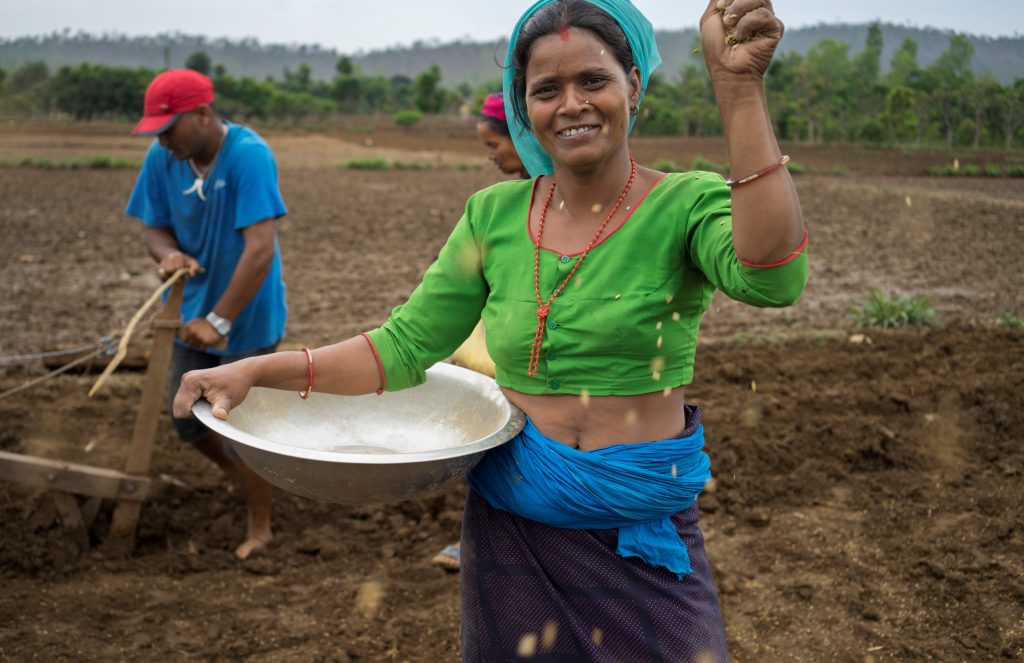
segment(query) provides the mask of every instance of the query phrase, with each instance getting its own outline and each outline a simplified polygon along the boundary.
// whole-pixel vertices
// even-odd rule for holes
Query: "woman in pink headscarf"
[[[487,148],[489,159],[504,173],[510,175],[516,175],[523,179],[530,177],[520,158],[512,141],[506,117],[503,97],[501,93],[495,93],[488,96],[483,102],[480,113],[480,118],[476,128],[478,135]]]

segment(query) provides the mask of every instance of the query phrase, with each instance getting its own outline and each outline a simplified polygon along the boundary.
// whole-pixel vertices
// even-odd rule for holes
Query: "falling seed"
[[[622,297],[621,293],[617,293],[614,297],[615,300],[620,300]]]
[[[665,298],[666,303],[670,303],[673,301],[674,297],[672,294],[670,294],[666,296],[666,300]]]
[[[659,350],[662,346],[663,344],[663,336],[659,336],[656,343],[656,346]]]
[[[592,641],[598,646],[602,645],[603,637],[603,632],[600,628],[596,627],[592,631]]]
[[[600,204],[594,204],[591,209],[592,213],[596,214],[601,212],[603,208],[604,207]]]
[[[98,441],[94,439],[87,444],[84,449],[85,453],[90,453],[95,447],[98,442]]]
[[[537,648],[537,635],[529,632],[520,639],[517,649],[517,654],[523,658],[531,658],[535,655]]]
[[[912,207],[912,199],[910,195],[907,195],[905,199],[906,206],[908,207]]]
[[[679,312],[674,312],[672,316],[673,321],[679,321],[681,316]]]
[[[673,464],[671,468],[671,474],[673,478],[677,478],[677,465]]]
[[[752,380],[751,383],[751,388],[752,392],[756,392],[757,390],[757,385],[756,381]]]
[[[632,409],[626,412],[625,421],[626,425],[632,426],[636,424],[638,420],[638,412]]]
[[[663,326],[663,324],[660,320],[656,325],[656,330],[661,330]]]
[[[542,632],[541,641],[541,646],[543,650],[550,650],[554,646],[557,636],[558,629],[556,621],[550,621],[546,623]]]
[[[674,388],[670,387],[666,387],[663,391],[663,397],[667,398],[668,397],[670,396]]]
[[[585,388],[581,390],[580,396],[580,400],[582,407],[588,407],[590,402],[590,395],[588,389]]]
[[[564,209],[565,202],[563,199],[559,204],[559,208],[560,210]]]
[[[720,221],[719,225],[722,226],[724,226],[726,222],[723,220],[724,221]]]
[[[753,429],[760,425],[762,418],[762,412],[757,406],[749,406],[742,410],[740,414],[740,421],[743,426]]]
[[[354,608],[366,618],[372,618],[380,606],[384,596],[384,589],[381,583],[375,580],[368,580],[361,585],[357,591]]]
[[[606,52],[605,49],[602,49],[600,55],[602,55],[602,57],[605,53]]]

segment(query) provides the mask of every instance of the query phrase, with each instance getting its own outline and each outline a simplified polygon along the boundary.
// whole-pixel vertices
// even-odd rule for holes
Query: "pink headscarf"
[[[487,96],[482,105],[480,112],[481,115],[505,122],[507,121],[502,93],[495,93]]]

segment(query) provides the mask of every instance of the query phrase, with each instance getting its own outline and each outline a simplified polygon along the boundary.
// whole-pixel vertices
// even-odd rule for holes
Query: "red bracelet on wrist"
[[[304,347],[302,350],[306,355],[307,359],[307,368],[308,380],[306,389],[297,393],[303,400],[308,399],[313,389],[313,379],[314,373],[312,353],[310,349]]]
[[[726,180],[726,184],[731,187],[741,186],[757,179],[783,167],[790,161],[789,155],[782,155],[778,160],[767,167],[757,172],[742,178]]]

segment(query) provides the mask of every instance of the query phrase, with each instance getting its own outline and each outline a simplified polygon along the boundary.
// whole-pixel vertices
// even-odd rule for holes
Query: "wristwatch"
[[[211,311],[205,318],[218,334],[224,337],[229,336],[232,326],[232,322],[222,317]]]

